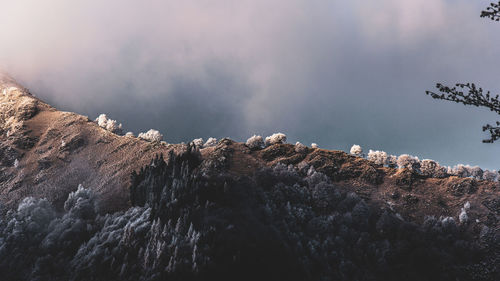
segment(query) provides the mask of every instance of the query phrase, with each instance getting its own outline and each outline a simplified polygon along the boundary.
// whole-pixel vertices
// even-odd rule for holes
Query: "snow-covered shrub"
[[[388,167],[395,168],[397,165],[397,158],[398,160],[397,156],[393,155],[389,155],[387,158],[386,162],[388,166]]]
[[[452,217],[442,217],[440,221],[442,226],[446,228],[455,227],[456,227],[456,223],[454,218]]]
[[[204,142],[205,141],[201,138],[196,138],[198,139],[195,139],[192,141],[193,145],[200,149],[203,148]]]
[[[211,137],[204,143],[203,147],[209,147],[216,146],[217,144],[217,139],[212,137]]]
[[[163,135],[157,130],[151,129],[145,133],[140,133],[138,136],[138,138],[153,142],[159,142],[163,140]]]
[[[492,181],[496,181],[498,178],[498,172],[494,171],[496,170],[491,171],[489,170],[485,170],[483,173],[483,180]]]
[[[459,222],[462,223],[462,224],[467,222],[468,220],[468,216],[466,211],[465,208],[462,208],[460,213],[459,216]]]
[[[15,168],[18,168],[19,164],[19,160],[17,159],[15,159],[14,164],[13,164]]]
[[[245,145],[251,149],[259,149],[263,147],[264,146],[264,142],[262,136],[258,135],[254,135],[247,140]]]
[[[428,176],[433,176],[435,172],[439,165],[436,161],[429,159],[422,159],[420,163],[420,169],[422,174]]]
[[[311,146],[311,148],[316,149],[320,147],[316,144],[316,143],[312,143]]]
[[[400,169],[405,168],[407,168],[411,170],[419,171],[420,166],[420,162],[418,158],[419,157],[412,156],[407,154],[403,154],[399,156],[397,160],[397,164]]]
[[[67,199],[64,204],[64,208],[66,212],[70,215],[80,218],[91,218],[95,216],[97,209],[95,197],[93,192],[89,189],[84,188],[83,185],[79,184],[77,190],[69,194]]]
[[[96,120],[95,120],[100,127],[105,128],[107,126],[107,122],[108,118],[107,118],[106,114],[100,114]]]
[[[116,120],[113,120],[109,119],[106,126],[106,130],[110,131],[114,133],[121,133],[122,129],[122,124],[118,124]]]
[[[464,207],[463,207],[466,211],[470,209],[471,205],[469,201],[467,201],[464,205]]]
[[[451,170],[451,174],[454,175],[461,177],[472,177],[478,179],[482,179],[483,177],[484,172],[483,171],[480,167],[476,166],[472,167],[468,165],[458,164]]]
[[[298,154],[299,153],[307,152],[307,147],[303,144],[299,142],[296,142],[295,146],[295,150]]]
[[[483,173],[483,171],[479,166],[469,167],[469,175],[474,178],[477,179],[482,179],[484,171]]]
[[[461,209],[461,211],[459,215],[459,220],[461,224],[466,223],[469,219],[467,213],[468,209],[469,211],[471,206],[469,201],[467,201]]]
[[[100,114],[98,118],[95,120],[99,126],[111,132],[118,134],[122,133],[122,124],[120,124],[115,120],[110,119],[105,115],[107,114]]]
[[[446,168],[447,174],[452,175],[454,175],[454,172],[452,167],[448,166]]]
[[[354,144],[351,148],[350,150],[350,154],[360,157],[362,157],[363,151],[360,145],[358,145]]]
[[[28,197],[22,200],[18,207],[14,217],[10,221],[7,226],[6,232],[10,232],[14,236],[20,233],[25,232],[38,233],[36,232],[45,233],[50,223],[55,217],[55,211],[49,202],[45,198],[39,199]]]
[[[467,177],[471,176],[470,166],[461,164],[459,164],[452,168],[450,175],[451,174],[460,177]]]
[[[439,163],[433,160],[429,159],[424,159],[420,161],[420,170],[423,175],[431,177],[442,177],[446,176],[447,172],[446,168],[439,165]]]
[[[134,133],[132,132],[128,132],[124,135],[127,137],[135,137]]]
[[[374,162],[375,164],[382,165],[386,164],[388,155],[387,154],[386,152],[382,151],[377,151],[369,150],[367,157],[368,160]]]
[[[276,144],[280,144],[285,143],[287,138],[285,134],[281,133],[276,133],[272,135],[265,138],[265,145],[268,146]]]

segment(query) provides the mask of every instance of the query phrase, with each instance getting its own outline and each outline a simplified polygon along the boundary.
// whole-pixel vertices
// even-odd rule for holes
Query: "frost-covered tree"
[[[100,114],[95,121],[96,121],[99,126],[103,128],[106,128],[108,119],[106,114]]]
[[[470,166],[461,164],[455,165],[452,169],[450,174],[460,177],[467,177],[471,176]]]
[[[312,143],[311,146],[311,148],[316,149],[320,147],[316,144],[318,143]]]
[[[265,138],[265,145],[268,146],[276,144],[281,144],[286,142],[287,138],[285,134],[281,133],[274,133],[274,134]]]
[[[419,171],[420,167],[420,162],[418,158],[419,157],[412,156],[407,154],[403,154],[399,156],[397,160],[397,164],[399,168],[407,168],[411,170],[418,171]]]
[[[476,179],[482,179],[484,171],[478,166],[472,166],[474,167],[470,167],[469,170],[470,176]]]
[[[387,158],[387,163],[388,167],[394,168],[397,167],[397,161],[398,157],[394,155],[389,155]]]
[[[439,163],[433,160],[429,159],[424,159],[420,161],[420,170],[423,175],[431,177],[442,177],[446,176],[447,172],[446,168],[439,165]]]
[[[217,139],[212,137],[208,138],[208,139],[203,146],[206,147],[212,147],[217,145]]]
[[[307,146],[306,146],[303,144],[299,142],[296,142],[295,147],[295,151],[298,153],[302,153],[307,152]]]
[[[423,175],[430,176],[434,175],[435,172],[439,165],[436,161],[429,159],[422,159],[420,163],[420,169]]]
[[[117,124],[119,123],[115,120],[113,120],[109,119],[107,123],[106,128],[107,130],[112,132],[115,133],[121,133],[122,129],[122,124]]]
[[[117,134],[121,134],[122,132],[122,126],[121,122],[120,124],[115,120],[111,119],[106,116],[106,114],[100,114],[98,118],[95,120],[99,126],[109,131]]]
[[[420,172],[424,175],[430,177],[441,177],[446,176],[447,172],[447,168],[443,167],[437,162],[431,159],[425,159],[421,161],[420,162]]]
[[[499,175],[497,171],[493,170],[494,171],[486,170],[483,173],[483,180],[492,181],[497,181],[498,179],[498,175]]]
[[[368,160],[373,162],[378,165],[385,165],[387,161],[387,157],[388,157],[387,153],[383,151],[377,151],[369,150],[367,157]]]
[[[248,138],[246,142],[246,146],[254,150],[264,147],[264,141],[261,135],[253,135],[252,137]]]
[[[134,133],[132,132],[128,132],[124,135],[127,137],[135,137]]]
[[[459,222],[462,224],[466,223],[467,221],[468,223],[468,216],[466,211],[465,208],[462,208],[460,213],[459,216]]]
[[[138,138],[153,142],[159,142],[163,140],[163,135],[157,130],[151,129],[145,133],[140,133],[138,136]]]
[[[203,138],[196,138],[198,139],[194,139],[192,142],[196,147],[200,149],[203,148],[204,144],[204,142]]]
[[[471,205],[469,201],[468,200],[465,204],[464,202],[464,207],[463,208],[467,211],[470,209]]]
[[[359,145],[354,144],[351,148],[350,151],[351,154],[356,156],[361,157],[363,153],[362,147]]]

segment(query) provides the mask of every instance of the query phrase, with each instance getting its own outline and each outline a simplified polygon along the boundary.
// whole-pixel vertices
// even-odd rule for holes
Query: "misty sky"
[[[359,144],[365,149],[378,149],[393,154],[408,153],[423,158],[432,158],[444,165],[469,164],[491,169],[499,169],[500,143],[484,144],[480,141],[488,135],[480,130],[482,125],[500,120],[500,116],[485,110],[434,100],[424,94],[437,83],[474,82],[494,92],[500,92],[500,24],[478,17],[490,1],[450,0],[241,0],[235,1],[213,0],[154,1],[150,0],[73,1],[61,0],[0,0],[0,66],[39,97],[63,110],[74,111],[94,119],[101,112],[124,124],[126,130],[137,133],[152,128],[160,129],[168,142],[189,141],[196,137],[229,137],[241,141],[254,134],[266,135],[279,131],[287,134],[291,142],[316,143],[322,148],[348,150],[352,144]]]

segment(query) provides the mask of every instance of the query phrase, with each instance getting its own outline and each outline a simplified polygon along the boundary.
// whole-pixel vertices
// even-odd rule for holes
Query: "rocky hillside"
[[[192,280],[277,280],[498,280],[500,259],[500,183],[442,174],[439,178],[425,176],[414,170],[385,167],[341,151],[297,147],[290,144],[278,143],[262,148],[250,148],[246,144],[224,139],[207,148],[194,145],[157,143],[111,133],[85,117],[74,113],[61,112],[41,101],[4,75],[0,80],[0,198],[5,212],[11,209],[0,222],[0,272],[10,274],[11,279],[106,280]]]

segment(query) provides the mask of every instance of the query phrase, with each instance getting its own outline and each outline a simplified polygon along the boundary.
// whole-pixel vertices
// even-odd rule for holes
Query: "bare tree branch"
[[[432,98],[437,99],[451,101],[464,104],[465,105],[472,105],[478,107],[485,107],[498,114],[500,114],[500,106],[499,95],[492,97],[490,91],[484,92],[482,88],[478,87],[473,83],[459,84],[461,83],[456,84],[455,87],[450,87],[437,83],[436,87],[440,93],[436,93],[431,91],[426,91],[426,94],[431,96]],[[500,1],[497,3],[490,3],[490,6],[481,12],[480,18],[488,18],[494,21],[500,21]],[[495,126],[488,124],[482,127],[483,132],[488,131],[490,135],[490,139],[484,139],[483,143],[492,143],[500,139],[500,122],[497,121]]]
[[[480,17],[485,17],[495,21],[500,21],[500,1],[497,3],[491,3],[489,7],[482,11]]]
[[[489,90],[484,92],[482,88],[478,87],[473,83],[469,83],[463,84],[459,83],[454,86],[456,87],[449,87],[439,83],[435,85],[439,92],[437,93],[430,91],[426,91],[426,94],[435,99],[451,101],[458,103],[480,107],[485,107],[498,114],[500,114],[500,104],[499,95],[492,96]],[[482,127],[483,131],[488,131],[490,134],[490,138],[482,141],[486,143],[492,143],[500,138],[500,122],[497,121],[495,126],[488,124]]]

